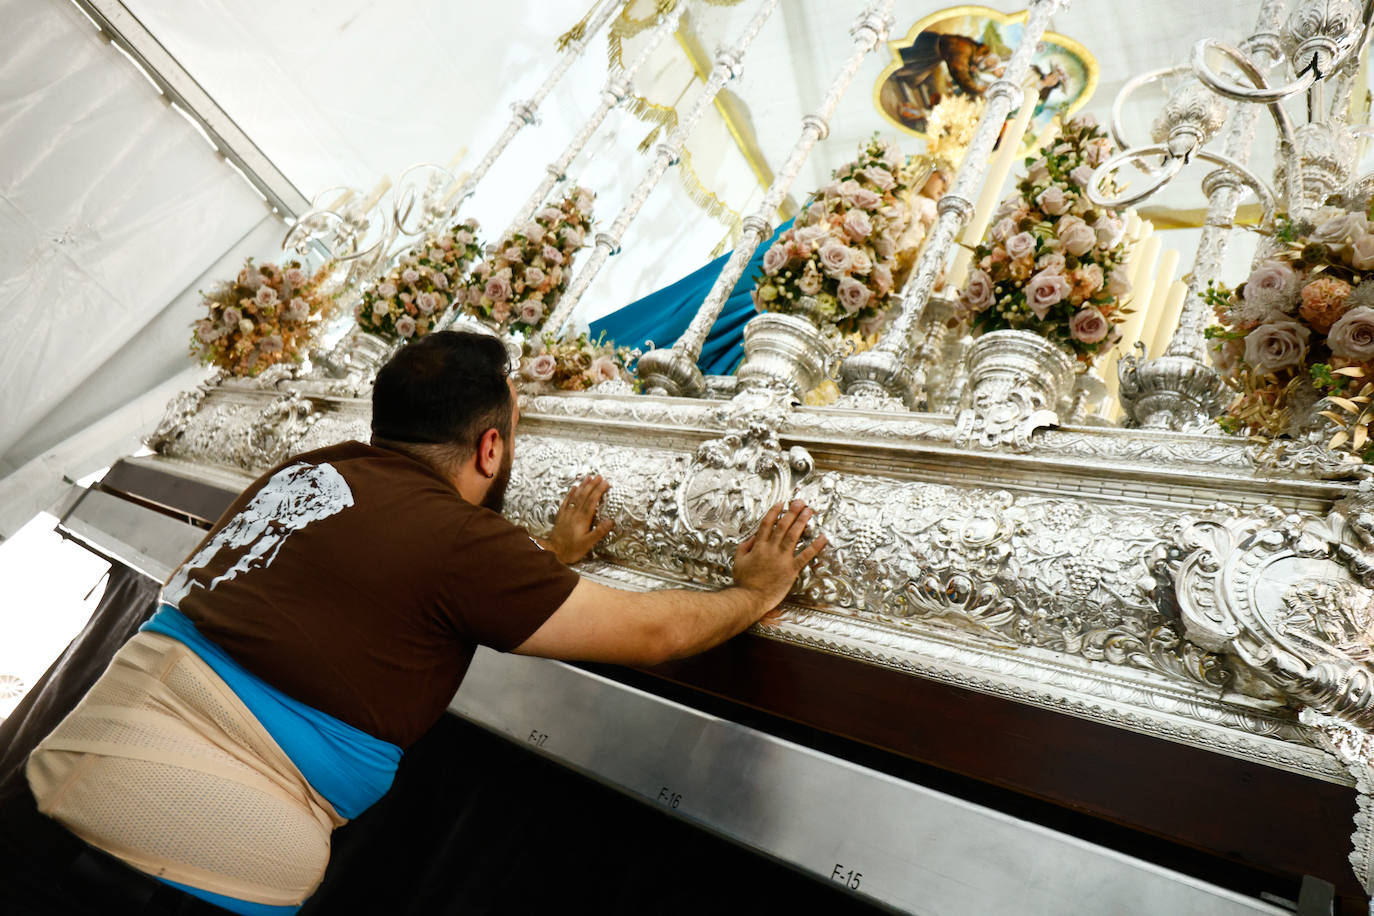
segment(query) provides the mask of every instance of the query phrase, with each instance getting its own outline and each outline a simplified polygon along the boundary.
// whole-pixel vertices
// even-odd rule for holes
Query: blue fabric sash
[[[594,340],[602,333],[619,346],[645,348],[646,342],[652,340],[659,347],[670,346],[686,329],[723,269],[732,252],[728,252],[678,281],[591,323],[590,336]],[[750,297],[755,278],[761,269],[763,254],[794,221],[789,220],[780,226],[771,239],[759,246],[732,291],[704,344],[698,363],[703,374],[726,375],[733,373],[743,357],[743,327],[756,313]]]
[[[173,606],[164,604],[140,629],[164,635],[182,642],[199,656],[242,701],[320,795],[324,797],[340,816],[351,820],[381,798],[390,787],[403,752],[400,747],[373,736],[282,693],[242,667],[221,648],[201,634],[192,622]],[[299,907],[264,905],[227,897],[169,881],[173,886],[229,910],[251,916],[294,913]]]

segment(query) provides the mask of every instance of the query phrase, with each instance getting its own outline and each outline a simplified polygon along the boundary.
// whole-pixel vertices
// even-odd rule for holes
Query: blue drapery
[[[606,338],[621,346],[645,349],[648,340],[661,347],[670,346],[686,329],[732,253],[728,252],[678,281],[591,323],[589,336],[594,340],[604,332]],[[705,343],[698,361],[699,369],[706,375],[727,375],[733,372],[742,358],[743,327],[755,312],[750,296],[757,275],[761,269],[763,254],[793,222],[784,222],[767,242],[759,246],[740,279],[735,285]]]

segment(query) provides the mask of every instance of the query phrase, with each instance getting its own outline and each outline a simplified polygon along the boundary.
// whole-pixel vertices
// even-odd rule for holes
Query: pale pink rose
[[[1349,309],[1332,327],[1326,340],[1334,355],[1360,362],[1374,361],[1374,309],[1364,306]]]
[[[544,228],[535,222],[528,222],[517,230],[521,234],[525,236],[531,243],[538,244],[542,241],[545,233]]]
[[[852,269],[854,273],[863,274],[868,274],[873,266],[872,260],[864,250],[859,248],[851,248],[852,256]]]
[[[1080,187],[1086,189],[1089,185],[1095,170],[1092,166],[1084,164],[1076,167],[1070,172],[1070,179]]]
[[[1342,252],[1355,235],[1364,230],[1364,218],[1358,214],[1335,211],[1334,208],[1326,208],[1323,213],[1335,213],[1316,225],[1310,235],[1311,241],[1323,244]]]
[[[894,241],[888,236],[884,234],[876,236],[872,239],[871,244],[878,257],[885,259],[893,257],[896,251],[896,246]]]
[[[763,262],[763,269],[767,275],[774,275],[789,261],[785,248],[782,244],[774,244],[765,251]]]
[[[993,240],[1000,241],[1007,239],[1017,231],[1016,225],[1008,216],[998,221],[990,230],[989,235]]]
[[[283,339],[278,335],[274,334],[266,337],[260,340],[257,345],[260,350],[265,353],[277,353],[282,351],[284,346]]]
[[[1291,312],[1297,301],[1300,290],[1300,279],[1290,266],[1280,261],[1269,261],[1261,264],[1253,270],[1244,285],[1243,299],[1252,308],[1247,311],[1263,313],[1273,310]]]
[[[443,249],[436,247],[430,247],[426,253],[428,258],[433,261],[442,262],[445,257],[445,253]]]
[[[1310,331],[1306,326],[1292,320],[1278,320],[1258,326],[1245,337],[1245,361],[1259,372],[1276,372],[1280,370],[1299,366],[1305,358]]]
[[[885,264],[880,264],[872,268],[870,277],[879,295],[886,295],[893,289],[893,280],[891,269]]]
[[[378,301],[373,304],[372,310],[374,319],[379,320],[384,319],[388,314],[390,309],[388,303],[384,301]]]
[[[999,220],[1008,217],[1012,217],[1014,221],[1017,214],[1026,208],[1026,203],[1023,197],[1019,194],[1014,194],[1003,199],[999,204],[993,215],[993,220]]]
[[[1059,215],[1065,212],[1071,205],[1071,201],[1061,188],[1055,185],[1051,185],[1039,194],[1036,201],[1040,208],[1049,215]]]
[[[296,267],[291,267],[284,271],[283,277],[287,283],[294,287],[298,287],[302,285],[306,282],[307,276],[303,269]]]
[[[1109,323],[1099,310],[1093,307],[1089,307],[1080,310],[1071,317],[1069,325],[1070,333],[1073,338],[1085,343],[1097,343],[1101,341],[1107,336],[1109,329]]]
[[[1041,273],[1052,274],[1063,274],[1066,269],[1065,257],[1062,253],[1056,252],[1041,255],[1037,263]]]
[[[1045,183],[1049,178],[1049,171],[1047,163],[1043,156],[1034,162],[1028,167],[1027,176],[1032,183],[1037,185]]]
[[[525,365],[525,374],[534,381],[544,382],[552,379],[556,366],[556,360],[554,356],[548,353],[542,353],[527,361]]]
[[[534,300],[526,300],[521,302],[517,306],[517,316],[519,321],[528,325],[536,325],[542,318],[544,314],[544,307],[542,303]]]
[[[240,309],[234,306],[229,306],[224,310],[222,318],[226,327],[232,327],[237,326],[243,316]]]
[[[409,338],[415,333],[417,325],[414,319],[408,315],[404,315],[395,322],[395,329],[398,335],[403,338]]]
[[[1074,132],[1085,131],[1090,131],[1096,128],[1099,123],[1095,117],[1087,112],[1076,116],[1067,124],[1067,129]]]
[[[564,240],[565,249],[575,249],[580,248],[583,244],[583,235],[581,231],[574,227],[568,227],[564,232],[563,240]]]
[[[873,227],[871,221],[866,213],[860,210],[850,210],[844,217],[843,226],[852,241],[858,241],[868,237],[872,232]]]
[[[585,189],[579,189],[574,202],[578,209],[584,213],[590,211],[596,195]]]
[[[534,216],[536,220],[542,223],[551,223],[561,217],[561,213],[557,208],[546,206],[537,211]]]
[[[908,208],[904,203],[897,201],[889,205],[881,207],[877,212],[880,217],[892,224],[902,224],[908,219]],[[924,197],[917,198],[918,205],[924,203],[934,207],[934,202]]]
[[[291,300],[285,312],[285,317],[292,321],[301,322],[305,321],[309,316],[310,311],[308,302],[304,298],[296,297]]]
[[[435,272],[432,278],[433,283],[438,289],[445,290],[449,289],[449,281],[446,275],[440,272]]]
[[[238,322],[238,329],[241,334],[246,335],[251,334],[254,329],[254,324],[250,319],[244,318]]]
[[[1066,140],[1055,145],[1052,149],[1052,154],[1059,156],[1067,155],[1073,151],[1073,146]]]
[[[510,282],[507,278],[498,274],[491,277],[487,282],[484,293],[487,298],[495,302],[501,302],[509,299],[512,291]]]
[[[453,238],[447,235],[438,237],[435,241],[435,245],[444,252],[451,250],[454,246]]]
[[[541,255],[546,262],[553,265],[559,265],[563,263],[563,257],[556,247],[545,244],[541,251]]]
[[[276,303],[278,298],[276,290],[271,286],[264,284],[257,291],[254,298],[257,303],[260,307],[267,307]]]
[[[1096,233],[1098,247],[1106,250],[1110,250],[1120,243],[1124,234],[1124,220],[1104,215],[1097,220],[1093,227]]]
[[[1115,268],[1107,279],[1106,292],[1118,300],[1130,292],[1129,278],[1124,267]]]
[[[1374,234],[1361,234],[1355,238],[1351,246],[1350,259],[1351,266],[1357,270],[1369,270],[1374,269]]]
[[[392,282],[386,281],[378,285],[376,289],[376,293],[380,298],[387,299],[395,297],[397,293],[397,288]]]
[[[861,185],[856,181],[850,179],[841,183],[840,187],[841,195],[846,202],[852,206],[870,210],[878,208],[882,202],[881,195]]]
[[[877,165],[870,165],[862,170],[860,174],[881,191],[891,190],[895,184],[895,179],[889,170]]]
[[[498,322],[503,323],[507,321],[511,316],[511,306],[509,302],[496,302],[492,307],[491,312],[491,317]]]
[[[1019,232],[1009,237],[1006,241],[1005,245],[1008,255],[1014,259],[1028,258],[1034,255],[1036,244],[1034,236],[1028,232]]]
[[[413,268],[406,268],[401,275],[401,280],[406,283],[410,284],[414,284],[420,279],[420,275],[419,271]]]
[[[854,314],[867,305],[871,296],[871,291],[862,283],[852,277],[844,277],[839,282],[836,294],[837,299],[849,314]]]
[[[1095,231],[1080,218],[1076,216],[1068,216],[1059,221],[1056,234],[1065,251],[1074,256],[1082,256],[1092,249],[1096,244],[1097,238]]]
[[[210,343],[218,339],[223,336],[225,332],[223,327],[218,326],[206,319],[202,319],[196,323],[196,334],[199,340],[203,343]]]
[[[797,242],[801,244],[814,245],[823,242],[828,236],[828,231],[827,227],[814,225],[805,227],[799,230],[795,230],[794,237]]]
[[[508,262],[517,262],[521,260],[521,251],[519,247],[511,246],[506,249],[501,253],[504,260]]]
[[[1026,287],[1026,297],[1032,311],[1038,318],[1043,320],[1051,307],[1063,300],[1070,293],[1071,286],[1067,278],[1061,273],[1051,273],[1042,271],[1033,275]]]
[[[1106,137],[1090,139],[1085,145],[1085,157],[1087,164],[1095,168],[1099,166],[1110,157],[1111,149],[1111,143]]]
[[[619,378],[619,370],[615,361],[610,356],[602,355],[593,360],[587,371],[590,376],[597,382],[611,381]]]
[[[528,285],[536,287],[540,286],[546,278],[544,271],[538,267],[531,266],[526,269],[525,274],[525,279]]]
[[[822,285],[822,278],[813,263],[809,262],[797,283],[799,289],[803,294],[814,296],[820,292]]]
[[[851,249],[837,241],[833,240],[821,247],[818,254],[822,266],[826,272],[832,276],[838,276],[843,274],[851,268],[853,259]]]
[[[264,282],[264,278],[258,269],[246,266],[240,272],[237,278],[238,284],[246,287],[251,290],[257,290]]]
[[[467,230],[461,230],[454,234],[454,238],[457,243],[466,247],[472,244],[475,238],[472,232]]]
[[[969,272],[965,287],[960,298],[965,308],[970,311],[982,311],[989,307],[993,304],[995,295],[993,282],[989,274],[981,269],[974,269]]]
[[[415,305],[422,314],[428,315],[432,313],[435,307],[435,299],[432,293],[422,292],[415,299]]]

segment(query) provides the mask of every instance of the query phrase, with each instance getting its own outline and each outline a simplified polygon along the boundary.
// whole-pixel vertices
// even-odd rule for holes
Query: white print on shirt
[[[206,567],[221,549],[249,548],[230,569],[210,582],[208,589],[212,590],[221,582],[248,571],[259,561],[262,569],[270,566],[286,537],[313,522],[336,514],[354,504],[353,495],[344,478],[329,464],[295,464],[275,473],[241,511],[236,515],[194,556],[179,568],[163,590],[162,600],[176,607],[196,584],[189,580],[190,570]]]

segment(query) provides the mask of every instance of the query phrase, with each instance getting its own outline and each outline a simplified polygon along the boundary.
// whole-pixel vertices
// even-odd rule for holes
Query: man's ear
[[[498,430],[494,428],[489,428],[483,434],[478,442],[476,458],[477,469],[485,478],[494,478],[501,466],[502,451],[505,444]]]

